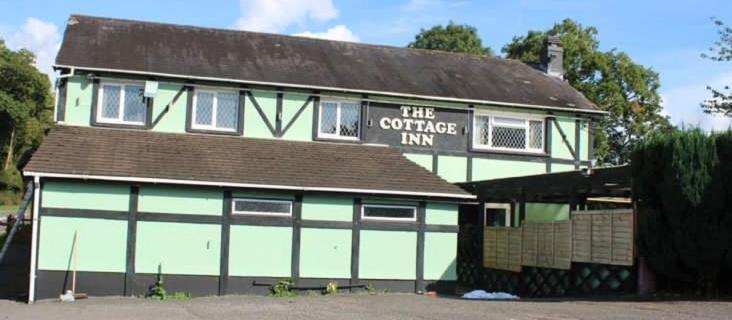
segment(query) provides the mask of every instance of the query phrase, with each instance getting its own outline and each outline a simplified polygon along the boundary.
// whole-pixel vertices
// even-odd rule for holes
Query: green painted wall
[[[275,138],[266,126],[266,122],[262,118],[255,107],[253,102],[248,98],[245,103],[244,124],[244,136],[258,138]],[[252,94],[273,127],[275,126],[276,114],[276,92],[272,91],[253,90]]]
[[[573,159],[572,154],[566,145],[556,125],[552,125],[552,152],[551,156],[554,158],[569,159]],[[556,118],[556,124],[560,125],[562,129],[566,136],[566,138],[570,145],[574,148],[575,130],[575,123],[573,119]]]
[[[432,157],[434,156],[427,154],[420,154],[404,153],[405,157],[413,162],[414,162],[431,172],[432,170]]]
[[[438,158],[438,168],[437,166],[438,175],[449,182],[453,183],[458,182],[462,182],[466,181],[467,177],[467,157],[451,156],[444,156],[440,155]]]
[[[66,181],[45,181],[42,187],[42,206],[48,208],[88,209],[93,210],[102,210],[125,211],[129,211],[129,200],[130,186],[119,184],[99,183],[86,181],[82,182]]]
[[[458,205],[449,203],[427,203],[425,218],[426,224],[445,225],[458,225]]]
[[[223,191],[219,190],[196,187],[175,186],[156,186],[146,186],[140,187],[138,209],[141,212],[151,212],[181,214],[222,215],[223,205]]]
[[[569,204],[539,203],[526,203],[526,221],[544,222],[553,221],[563,221],[569,219]]]
[[[220,262],[220,237],[221,226],[217,224],[174,223],[141,221],[137,226],[135,271],[139,273],[158,273],[159,265],[163,274],[210,275],[218,275]]]
[[[67,90],[65,112],[65,123],[73,125],[88,126],[90,125],[92,92],[92,85],[90,80],[85,76],[74,76],[67,79]]]
[[[153,131],[180,133],[185,133],[188,95],[188,91],[185,89],[173,104],[174,97],[183,89],[183,84],[160,83],[159,85],[157,94],[153,100],[153,106],[152,121],[154,126]],[[166,112],[165,107],[173,102]]]
[[[589,150],[589,126],[587,121],[581,121],[580,124],[580,160],[591,160],[591,156]]]
[[[232,225],[230,232],[229,263],[229,275],[234,276],[252,276],[289,277],[291,273],[291,257],[292,229],[288,227],[277,227],[255,226]]]
[[[353,199],[349,197],[337,196],[312,196],[308,195],[303,197],[302,210],[302,220],[320,220],[343,221],[352,221],[353,213]]]
[[[574,171],[575,169],[574,165],[566,164],[558,164],[555,163],[551,164],[551,172],[554,173],[559,172]]]
[[[42,216],[40,226],[38,261],[38,269],[45,270],[67,271],[73,269],[72,251],[75,233],[77,237],[77,271],[113,272],[125,272],[126,264],[127,222],[101,219],[73,218],[62,217]]]
[[[284,139],[291,140],[310,141],[312,140],[313,118],[313,103],[309,102],[303,111],[293,123],[288,130],[282,137]],[[309,96],[304,94],[283,94],[283,113],[282,130],[290,123],[296,114],[307,100]]]
[[[425,232],[424,280],[457,280],[456,266],[457,250],[457,233],[443,233]]]
[[[473,181],[491,179],[539,174],[546,173],[546,164],[542,162],[516,161],[489,159],[484,159],[474,158],[472,175]]]
[[[417,233],[404,231],[381,231],[365,230],[360,233],[359,279],[390,279],[413,280],[416,278],[416,255]]]
[[[323,229],[311,228],[302,228],[301,233],[300,266],[300,276],[311,278],[350,278],[351,240],[351,230],[345,230]]]

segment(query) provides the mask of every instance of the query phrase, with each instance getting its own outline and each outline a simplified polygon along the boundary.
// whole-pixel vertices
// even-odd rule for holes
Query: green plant
[[[334,281],[327,283],[324,293],[324,294],[329,295],[336,295],[338,292],[338,283]]]
[[[299,295],[294,289],[294,282],[290,279],[289,279],[279,281],[271,287],[270,291],[270,296],[279,297],[291,297]]]
[[[368,284],[365,288],[368,294],[373,295],[377,294],[378,293],[376,288],[371,284]]]
[[[163,275],[159,273],[158,272],[157,279],[154,285],[150,287],[149,291],[146,295],[147,298],[161,300],[165,300],[168,295],[164,287],[164,284]]]
[[[165,299],[168,300],[187,300],[192,298],[193,297],[191,293],[189,292],[175,292],[175,293],[171,295],[167,295],[166,293]]]

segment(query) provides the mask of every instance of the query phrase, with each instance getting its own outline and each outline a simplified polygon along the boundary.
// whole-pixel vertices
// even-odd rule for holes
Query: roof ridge
[[[340,43],[359,46],[379,48],[393,50],[400,50],[418,52],[425,54],[436,55],[461,56],[468,58],[499,60],[510,61],[515,59],[509,59],[498,56],[481,55],[459,52],[454,52],[439,50],[418,48],[402,47],[391,45],[328,39],[301,36],[259,31],[243,30],[203,26],[198,26],[190,24],[186,24],[166,22],[160,22],[145,20],[107,17],[79,14],[70,14],[69,20],[73,18],[84,18],[131,23],[142,23],[146,24],[187,29],[192,29],[205,30],[238,34],[253,34],[277,38],[284,38],[292,40],[297,40],[317,42]]]

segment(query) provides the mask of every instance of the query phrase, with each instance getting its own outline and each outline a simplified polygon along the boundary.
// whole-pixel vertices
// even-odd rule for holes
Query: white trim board
[[[475,195],[410,191],[385,190],[371,189],[345,188],[313,187],[308,187],[280,185],[253,184],[241,183],[203,181],[137,177],[127,177],[96,175],[74,174],[55,173],[24,171],[24,175],[29,176],[49,178],[64,178],[88,180],[116,181],[127,182],[155,183],[170,184],[208,186],[240,188],[253,188],[283,190],[310,191],[348,193],[379,194],[388,195],[413,196],[436,197],[463,199],[477,199]]]

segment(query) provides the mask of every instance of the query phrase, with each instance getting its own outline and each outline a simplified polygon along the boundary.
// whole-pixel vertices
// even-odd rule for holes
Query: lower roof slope
[[[138,181],[162,180],[162,182],[240,187],[367,193],[462,198],[474,198],[469,193],[445,181],[404,157],[398,150],[389,147],[277,140],[192,134],[177,134],[121,129],[55,126],[23,170],[26,175],[73,176],[105,180]]]

